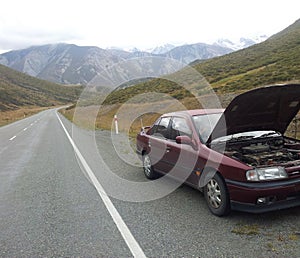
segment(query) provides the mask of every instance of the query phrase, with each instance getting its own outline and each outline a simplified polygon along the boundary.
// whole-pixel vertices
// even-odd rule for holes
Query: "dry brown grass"
[[[202,108],[201,103],[206,107],[213,107],[214,103],[210,104],[214,99],[209,96],[205,96],[197,102],[194,98],[186,98],[180,101],[170,100],[166,100],[158,102],[144,103],[131,103],[107,105],[99,107],[99,106],[76,107],[76,113],[74,107],[62,110],[61,113],[71,121],[83,128],[90,129],[95,129],[114,130],[114,115],[117,114],[118,120],[119,131],[124,132],[133,137],[139,132],[142,126],[152,125],[154,121],[158,118],[160,114],[188,109],[197,109]],[[228,94],[219,96],[220,104],[224,107],[226,107],[230,101],[234,98],[236,94]],[[286,134],[291,137],[295,137],[295,124],[293,121],[288,129]],[[300,139],[300,121],[297,122],[297,138]],[[299,113],[298,118],[299,120],[300,115]],[[74,111],[75,113],[75,120],[74,117]]]
[[[256,235],[260,233],[260,229],[258,225],[256,224],[242,225],[240,224],[235,227],[235,228],[231,230],[231,232],[240,235]]]
[[[40,112],[49,108],[45,107],[41,107],[29,106],[27,107],[23,107],[16,110],[2,111],[0,113],[0,126],[2,126],[16,121]]]
[[[201,108],[201,105],[193,98],[185,98],[180,102],[173,99],[165,100],[157,102],[143,103],[131,103],[107,105],[99,107],[100,106],[75,107],[64,109],[60,111],[65,117],[79,126],[88,129],[97,129],[114,130],[114,116],[117,115],[118,121],[119,131],[124,132],[134,137],[138,131],[139,132],[142,126],[151,125],[161,114],[180,110]]]

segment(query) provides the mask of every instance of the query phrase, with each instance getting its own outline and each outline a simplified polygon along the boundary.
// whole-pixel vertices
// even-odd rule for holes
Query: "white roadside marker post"
[[[115,131],[117,135],[119,133],[118,128],[118,122],[117,115],[114,115]]]

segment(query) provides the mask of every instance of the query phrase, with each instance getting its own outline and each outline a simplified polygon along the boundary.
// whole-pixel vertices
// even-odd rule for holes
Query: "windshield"
[[[210,114],[193,116],[193,120],[198,133],[200,138],[203,143],[206,143],[213,130],[216,125],[222,114],[223,113],[219,113],[215,114]]]

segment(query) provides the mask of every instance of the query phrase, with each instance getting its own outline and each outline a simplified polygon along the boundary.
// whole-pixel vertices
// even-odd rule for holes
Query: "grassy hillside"
[[[38,79],[16,71],[0,64],[0,111],[4,111],[15,110],[20,108],[29,106],[34,107],[46,107],[68,103],[75,101],[81,92],[82,88],[77,86],[64,86]]]
[[[191,93],[186,90],[174,82],[163,79],[155,79],[143,82],[136,85],[132,86],[122,89],[118,89],[109,95],[107,97],[104,103],[106,105],[110,104],[123,103],[136,95],[149,92],[156,92],[163,93],[179,100],[183,99],[187,97],[192,97]],[[149,96],[145,96],[145,99],[139,99],[140,102],[155,102],[157,99],[149,99]]]

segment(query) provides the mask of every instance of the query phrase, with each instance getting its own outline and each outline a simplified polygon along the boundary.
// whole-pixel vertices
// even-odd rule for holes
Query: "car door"
[[[152,164],[155,170],[161,173],[167,173],[169,168],[168,164],[165,161],[164,157],[167,150],[166,148],[166,144],[167,140],[169,137],[169,127],[171,119],[171,117],[161,117],[160,121],[157,124],[153,130],[149,139],[148,143],[150,151],[149,154],[151,161]]]
[[[166,150],[165,154],[163,158],[165,165],[166,163],[168,173],[173,177],[180,180],[193,184],[198,181],[198,176],[194,172],[194,170],[198,157],[197,147],[194,142],[193,144],[188,144],[180,143],[176,142],[176,136],[186,136],[190,138],[192,143],[193,135],[193,130],[191,129],[191,125],[185,117],[173,117],[170,123],[169,128],[169,132],[167,136],[166,146]]]

